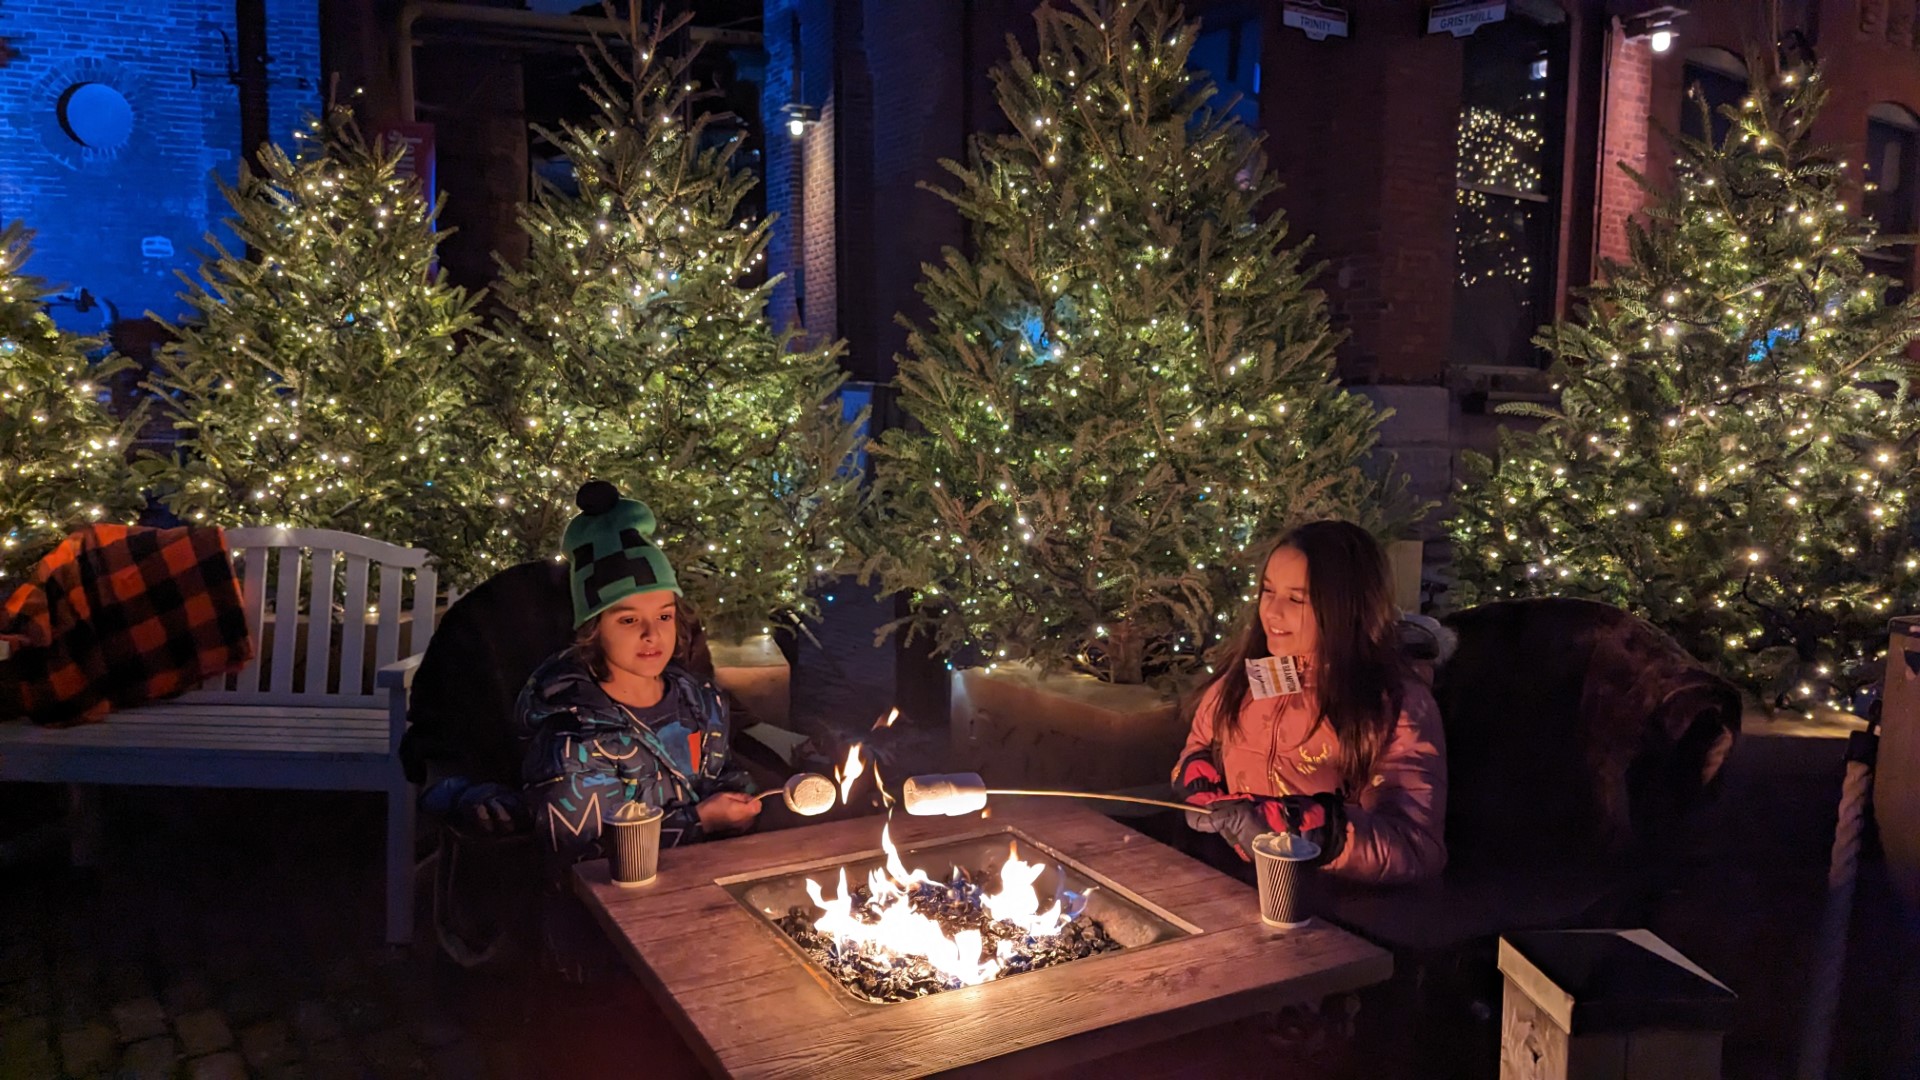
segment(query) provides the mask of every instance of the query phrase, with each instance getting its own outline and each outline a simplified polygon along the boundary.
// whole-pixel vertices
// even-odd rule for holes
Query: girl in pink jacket
[[[1403,656],[1384,554],[1368,532],[1348,522],[1324,521],[1301,526],[1280,540],[1264,564],[1257,603],[1201,698],[1173,781],[1183,800],[1212,812],[1187,814],[1191,827],[1221,835],[1246,859],[1253,837],[1269,831],[1298,833],[1317,843],[1327,872],[1353,880],[1387,884],[1407,883],[1438,876],[1445,864],[1446,771],[1444,739],[1439,712],[1426,682]]]

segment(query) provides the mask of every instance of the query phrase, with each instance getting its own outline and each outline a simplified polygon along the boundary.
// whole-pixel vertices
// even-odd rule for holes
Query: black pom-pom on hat
[[[576,504],[583,513],[591,515],[605,514],[614,508],[620,497],[618,490],[612,483],[602,480],[593,480],[582,486],[576,496]]]

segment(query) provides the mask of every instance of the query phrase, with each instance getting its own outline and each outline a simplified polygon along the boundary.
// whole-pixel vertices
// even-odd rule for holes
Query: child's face
[[[672,658],[677,629],[676,596],[669,591],[653,591],[627,597],[605,612],[599,624],[598,637],[608,664],[618,671],[650,678],[658,678]]]
[[[1309,590],[1308,562],[1304,554],[1295,548],[1283,546],[1274,551],[1267,562],[1260,585],[1259,614],[1270,654],[1277,656],[1292,655],[1310,660],[1317,656],[1318,628]]]

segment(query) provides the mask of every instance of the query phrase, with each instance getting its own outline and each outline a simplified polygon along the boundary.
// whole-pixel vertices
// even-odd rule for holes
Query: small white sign
[[[1252,695],[1257,700],[1264,700],[1279,696],[1299,694],[1303,689],[1297,658],[1290,656],[1269,656],[1246,660],[1246,666]]]
[[[175,253],[174,245],[167,236],[148,236],[141,239],[141,253],[144,258],[172,258]]]
[[[1294,2],[1290,1],[1283,4],[1283,25],[1301,30],[1309,40],[1320,41],[1330,37],[1348,38],[1349,34],[1349,16],[1346,11],[1319,5],[1315,3]]]
[[[1470,36],[1482,26],[1506,20],[1508,0],[1458,0],[1458,2],[1437,4],[1428,11],[1427,34],[1447,33],[1457,38]]]

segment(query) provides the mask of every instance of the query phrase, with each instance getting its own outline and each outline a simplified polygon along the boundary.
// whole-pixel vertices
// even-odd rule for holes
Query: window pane
[[[1463,185],[1494,187],[1536,194],[1542,194],[1548,148],[1543,119],[1548,93],[1557,76],[1556,64],[1534,26],[1519,20],[1485,27],[1468,40],[1459,131],[1458,182]]]
[[[1549,204],[1463,189],[1457,191],[1456,224],[1458,255],[1453,310],[1452,358],[1455,363],[1474,365],[1526,365],[1536,362],[1531,340],[1538,327],[1551,319],[1551,306],[1540,284],[1550,278],[1537,253],[1551,252],[1551,235],[1556,220]]]
[[[1464,43],[1463,85],[1456,158],[1456,266],[1450,358],[1455,364],[1509,366],[1539,363],[1531,338],[1552,313],[1560,186],[1560,124],[1565,108],[1566,43],[1563,27],[1543,25],[1521,16],[1482,28]]]
[[[1683,71],[1683,87],[1688,88],[1681,114],[1681,132],[1697,140],[1705,137],[1701,124],[1700,100],[1704,100],[1709,111],[1711,141],[1718,146],[1725,138],[1732,123],[1720,111],[1722,106],[1737,106],[1747,94],[1746,82],[1720,70],[1688,62]],[[1697,88],[1697,96],[1692,92]]]
[[[1912,231],[1914,220],[1914,187],[1911,177],[1916,146],[1920,141],[1915,132],[1878,120],[1868,122],[1863,209],[1885,232],[1906,233]]]
[[[1209,104],[1213,109],[1224,109],[1231,103],[1230,113],[1247,124],[1257,126],[1259,121],[1260,46],[1262,39],[1260,19],[1242,19],[1218,26],[1205,23],[1188,56],[1188,69],[1206,72],[1216,84],[1219,91]]]

